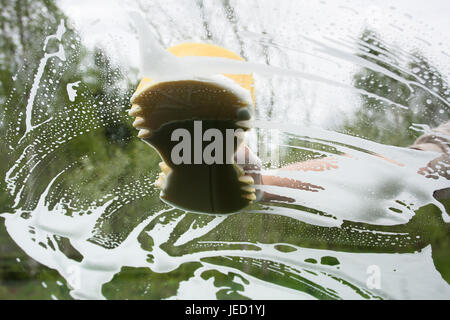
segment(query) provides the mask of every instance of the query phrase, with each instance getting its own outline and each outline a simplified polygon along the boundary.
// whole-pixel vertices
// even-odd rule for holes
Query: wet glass
[[[449,165],[450,113],[448,19],[449,6],[444,0],[425,5],[418,1],[288,1],[67,1],[0,1],[0,174],[0,299],[52,299],[448,299],[450,295]],[[131,98],[142,77],[163,78],[179,74],[181,68],[190,77],[210,77],[222,74],[252,74],[253,126],[245,135],[245,144],[261,160],[261,180],[254,186],[265,195],[235,214],[202,214],[181,210],[161,200],[157,181],[161,170],[159,153],[138,138],[129,112]],[[165,49],[183,43],[205,43],[220,46],[242,57],[242,61],[200,57],[171,57]],[[148,31],[144,40],[136,14],[142,18]]]

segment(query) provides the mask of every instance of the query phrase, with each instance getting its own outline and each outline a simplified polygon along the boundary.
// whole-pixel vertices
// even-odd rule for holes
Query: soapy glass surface
[[[408,149],[416,138],[449,119],[448,60],[448,37],[420,22],[420,18],[392,6],[369,7],[354,1],[328,1],[316,2],[282,1],[208,2],[130,1],[111,5],[112,10],[138,10],[153,34],[139,51],[139,25],[126,14],[117,20],[83,21],[64,0],[54,7],[47,7],[44,1],[33,1],[27,13],[7,4],[3,17],[1,71],[0,112],[2,193],[0,197],[1,225],[0,296],[4,298],[183,299],[201,298],[306,299],[340,299],[449,298],[450,269],[448,200],[434,198],[435,191],[449,187],[448,179],[436,173],[427,178],[418,172],[441,154]],[[155,183],[159,172],[159,155],[137,138],[126,111],[132,94],[141,76],[161,79],[182,69],[184,75],[205,76],[224,73],[255,73],[255,126],[247,136],[247,144],[261,156],[265,174],[302,182],[301,188],[262,186],[263,190],[294,200],[258,202],[239,213],[228,216],[195,214],[175,209],[161,201]],[[158,51],[178,43],[194,41],[218,44],[241,55],[248,63],[195,57],[174,60]],[[287,170],[282,168],[303,161],[302,170]],[[308,161],[326,158],[320,167],[310,166]],[[140,60],[143,51],[149,63],[143,69]],[[439,170],[448,170],[445,163],[438,162]],[[121,30],[103,26],[108,22]],[[89,6],[77,9],[89,13]]]

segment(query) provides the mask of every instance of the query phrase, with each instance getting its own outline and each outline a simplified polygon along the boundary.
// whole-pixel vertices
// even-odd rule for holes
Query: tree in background
[[[39,0],[35,1],[19,0],[13,1],[1,0],[0,29],[0,131],[2,138],[0,142],[0,177],[0,187],[3,191],[0,195],[0,212],[8,212],[12,200],[7,193],[4,178],[5,173],[14,158],[9,146],[11,141],[7,141],[7,135],[12,136],[12,130],[17,130],[17,117],[23,117],[24,108],[30,95],[31,83],[38,68],[40,57],[35,53],[43,51],[43,41],[45,36],[55,32],[59,21],[65,17],[52,1]],[[49,269],[43,267],[24,253],[9,237],[2,220],[0,226],[0,299],[8,299],[39,298],[48,296],[39,286],[40,281],[57,277],[56,273]],[[67,296],[67,290],[60,290],[63,296]],[[23,128],[19,127],[17,136]],[[54,45],[49,44],[49,49]]]
[[[131,124],[125,113],[132,88],[136,85],[132,73],[125,77],[119,68],[113,65],[99,47],[91,51],[83,46],[80,39],[61,10],[51,0],[0,0],[1,9],[0,18],[0,130],[0,188],[7,191],[4,176],[27,146],[34,142],[39,130],[30,130],[23,142],[19,142],[25,131],[25,111],[40,64],[45,54],[57,52],[62,44],[66,61],[53,57],[46,61],[34,98],[33,120],[35,124],[43,123],[58,114],[63,114],[68,117],[75,115],[75,109],[85,115],[85,121],[93,124],[102,122],[91,134],[79,135],[52,156],[51,164],[43,166],[38,178],[33,176],[33,172],[23,181],[17,181],[25,185],[24,195],[18,207],[32,210],[48,178],[54,177],[61,168],[79,158],[83,154],[96,153],[96,159],[87,158],[72,175],[68,175],[59,187],[63,194],[76,188],[76,184],[91,178],[84,188],[95,197],[108,185],[112,185],[110,176],[105,174],[103,180],[95,178],[106,172],[120,172],[124,177],[137,169],[126,160],[125,152],[119,151],[126,147],[133,148],[135,144],[130,144]],[[60,293],[60,297],[68,298],[67,287],[56,286],[56,279],[65,282],[56,272],[41,265],[25,254],[9,237],[1,220],[0,223],[0,299],[29,298],[50,298],[49,293]],[[1,192],[0,197],[0,213],[14,213],[13,198],[8,192]],[[61,251],[72,257],[77,255],[65,239],[55,239]],[[80,81],[75,102],[69,100],[66,85]],[[60,40],[46,37],[55,34],[62,21],[66,30]],[[128,166],[128,170],[122,170],[108,159],[117,158],[118,163]],[[40,282],[45,280],[53,288],[45,289]],[[93,160],[102,162],[102,166],[96,166]],[[108,104],[108,114],[101,106]],[[59,196],[48,201],[59,201]],[[99,108],[92,108],[97,103]],[[28,155],[26,160],[33,160]]]
[[[398,105],[394,105],[376,97],[361,94],[361,106],[350,118],[346,119],[342,128],[346,133],[363,137],[381,143],[398,146],[406,146],[411,144],[422,132],[410,128],[414,124],[423,124],[434,127],[448,120],[450,115],[448,104],[450,96],[448,86],[440,72],[422,55],[418,52],[410,54],[389,48],[373,31],[365,30],[359,39],[358,45],[361,50],[358,55],[364,59],[375,64],[404,79],[405,82],[397,80],[385,73],[372,70],[366,67],[361,68],[353,77],[353,81],[355,88],[364,90],[379,97],[389,100]],[[410,89],[407,85],[407,81],[414,81]]]

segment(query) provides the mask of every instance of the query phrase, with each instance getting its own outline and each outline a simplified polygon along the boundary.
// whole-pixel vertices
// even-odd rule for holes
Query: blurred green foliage
[[[340,130],[348,134],[354,135],[385,144],[397,146],[407,146],[413,144],[414,140],[421,135],[420,131],[411,129],[412,124],[424,124],[433,128],[449,120],[450,114],[447,106],[450,93],[448,86],[442,75],[420,52],[406,53],[398,48],[390,48],[372,30],[364,30],[357,44],[359,48],[358,56],[374,64],[373,68],[363,67],[354,75],[353,80],[354,87],[373,95],[360,94],[361,104],[359,109],[345,120],[344,124]],[[374,68],[381,68],[384,72],[380,72]]]
[[[16,146],[25,128],[23,118],[33,79],[43,54],[43,43],[46,36],[54,33],[61,19],[65,21],[67,30],[62,40],[68,59],[62,68],[55,59],[49,61],[45,69],[43,79],[54,95],[47,97],[45,92],[38,92],[42,121],[50,118],[53,114],[64,111],[68,116],[77,116],[76,111],[63,109],[71,104],[66,92],[66,85],[80,80],[76,105],[88,113],[82,120],[97,128],[64,144],[54,157],[42,162],[36,175],[26,187],[27,197],[18,204],[20,208],[30,210],[34,208],[43,190],[52,178],[69,164],[78,163],[56,184],[49,202],[50,208],[62,200],[67,216],[74,214],[72,206],[88,212],[91,203],[109,200],[104,197],[118,191],[131,192],[134,184],[154,180],[158,172],[159,155],[137,139],[125,110],[137,80],[134,72],[126,74],[112,63],[100,48],[90,51],[84,48],[76,33],[70,27],[70,22],[51,0],[0,0],[3,12],[0,19],[0,136],[9,138],[0,140],[0,188],[6,190],[4,179],[6,172],[16,160],[15,153],[10,151],[10,146]],[[346,222],[342,228],[327,228],[315,226],[282,216],[246,213],[229,216],[225,222],[199,239],[176,246],[177,237],[192,227],[198,227],[211,221],[213,217],[188,214],[177,225],[171,238],[160,247],[173,257],[205,250],[239,249],[259,250],[257,246],[241,242],[283,243],[304,247],[355,252],[414,252],[432,243],[436,266],[446,280],[450,277],[448,247],[449,230],[435,205],[420,209],[417,216],[406,225],[398,227],[381,227]],[[423,123],[433,126],[448,118],[441,101],[427,89],[438,88],[437,94],[447,97],[448,91],[440,73],[419,53],[411,54],[406,73],[398,68],[399,64],[372,31],[366,31],[361,37],[360,46],[367,49],[362,57],[408,80],[415,81],[415,75],[427,75],[430,80],[410,91],[406,84],[371,69],[363,68],[353,77],[355,87],[386,98],[410,109],[387,106],[385,102],[361,94],[361,108],[346,121],[342,131],[384,143],[402,146],[412,143],[419,133],[409,129],[412,123]],[[70,299],[69,290],[65,280],[55,271],[40,264],[27,255],[9,236],[2,220],[0,226],[0,299]],[[178,210],[172,210],[160,200],[156,191],[137,196],[133,203],[118,201],[120,207],[107,209],[91,241],[106,248],[115,248],[141,222],[156,211],[167,209],[167,213],[150,223],[139,235],[138,240],[144,250],[151,251],[155,242],[147,233],[158,223],[167,223],[183,214]],[[147,268],[124,267],[103,289],[103,294],[110,299],[168,299],[176,293],[182,281],[188,281],[203,264],[196,262],[183,264],[172,272],[159,274]],[[257,278],[310,294],[318,298],[331,299],[338,298],[335,292],[308,282],[284,265],[278,266],[280,272],[273,272],[271,261],[261,260],[256,268],[254,259],[229,259],[221,257],[211,257],[200,260],[210,265],[229,266]],[[245,299],[243,283],[249,282],[241,276],[232,272],[225,273],[217,270],[206,270],[199,275],[205,280],[212,279],[219,299]],[[356,236],[350,232],[353,227],[420,235],[422,240],[406,241],[408,247],[400,249],[395,242],[380,246],[370,233]],[[55,237],[54,241],[66,256],[77,261],[83,259],[66,238]],[[285,156],[284,162],[298,161],[321,157],[320,152],[291,150]],[[292,138],[292,144],[316,150],[339,153],[328,146]],[[14,213],[12,195],[3,191],[0,195],[0,212]],[[305,259],[311,266],[308,272],[314,273],[314,265],[331,263],[339,269],[339,261],[324,257],[318,262],[313,259]],[[237,242],[228,245],[203,247],[198,242],[219,240]],[[93,101],[112,107],[108,111],[114,116],[103,118],[104,108],[90,108]],[[286,245],[277,247],[280,252],[294,251],[294,247]],[[25,141],[32,141],[37,138],[32,131]],[[45,50],[54,50],[58,43],[50,43]],[[312,209],[293,206],[298,209],[320,214]],[[52,70],[65,70],[56,76],[52,75]],[[368,292],[360,292],[362,297],[369,297]],[[58,83],[51,83],[48,79],[59,79]],[[149,253],[148,262],[155,258]]]
[[[43,122],[55,113],[64,112],[68,117],[75,116],[75,112],[63,107],[72,105],[66,91],[67,84],[81,81],[77,93],[77,105],[84,109],[80,111],[86,113],[92,102],[113,104],[120,117],[128,106],[131,93],[136,84],[135,72],[124,76],[119,68],[113,66],[100,48],[90,51],[83,47],[77,34],[70,28],[70,22],[54,3],[48,0],[22,0],[8,1],[2,0],[0,21],[0,135],[4,138],[0,139],[0,188],[5,191],[0,194],[0,212],[13,212],[13,200],[5,185],[5,174],[17,159],[17,153],[21,151],[18,142],[25,129],[24,110],[30,96],[30,90],[40,62],[44,54],[56,51],[59,44],[53,37],[44,47],[46,37],[55,33],[62,19],[66,30],[61,40],[67,60],[63,66],[57,58],[48,59],[41,81],[47,89],[38,88],[34,104],[39,104],[39,120]],[[132,137],[133,128],[127,117],[122,116],[122,122],[109,116],[97,129],[65,144],[56,157],[51,157],[38,167],[39,182],[32,175],[25,187],[30,189],[26,198],[21,201],[17,207],[32,210],[45,186],[62,168],[86,155],[92,155],[73,170],[56,188],[64,195],[67,191],[80,194],[78,198],[85,201],[77,204],[80,208],[99,198],[119,184],[132,183],[134,178],[144,172],[149,176],[157,174],[148,168],[157,168],[159,157],[150,149]],[[10,239],[2,221],[0,231],[0,299],[50,299],[52,293],[57,298],[70,298],[66,282],[57,272],[38,263],[28,256]],[[70,243],[62,244],[64,239],[57,239],[60,250],[75,260],[80,260]],[[99,108],[96,114],[89,114],[85,117],[94,128],[103,111]],[[38,138],[38,133],[30,132],[24,143]],[[136,213],[130,210],[129,215],[135,219]],[[11,146],[18,147],[17,152],[11,152]],[[146,155],[146,162],[142,161],[142,154]],[[66,213],[71,214],[69,204]],[[148,206],[153,207],[152,201]]]

